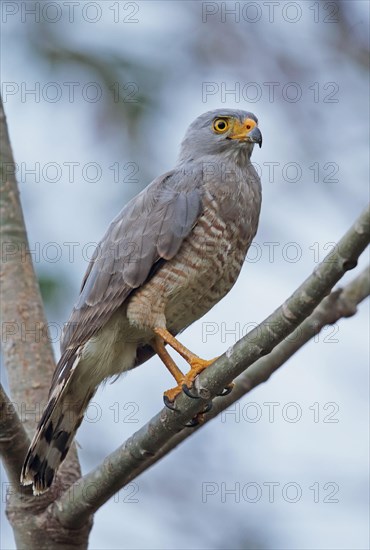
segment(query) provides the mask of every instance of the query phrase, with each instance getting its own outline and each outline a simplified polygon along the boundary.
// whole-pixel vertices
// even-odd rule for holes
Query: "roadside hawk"
[[[64,460],[90,400],[101,382],[138,366],[157,353],[176,380],[176,387],[165,392],[165,403],[171,408],[179,392],[191,385],[197,375],[213,361],[202,360],[176,340],[176,335],[208,312],[234,285],[257,229],[261,204],[261,184],[250,158],[255,143],[262,144],[262,137],[255,114],[240,110],[220,109],[202,114],[189,127],[181,146],[178,162],[174,169],[157,178],[126,205],[112,222],[94,254],[83,280],[79,297],[64,331],[61,343],[61,355],[52,380],[49,398],[26,458],[21,475],[23,485],[33,484],[33,492],[38,495],[48,489],[60,464]],[[189,363],[191,370],[184,376],[169,354],[165,345],[172,347]]]

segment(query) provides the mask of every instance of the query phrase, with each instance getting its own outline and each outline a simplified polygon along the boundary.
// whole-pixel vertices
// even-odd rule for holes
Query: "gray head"
[[[227,109],[218,109],[213,111],[209,111],[196,118],[189,127],[182,142],[179,157],[179,162],[184,162],[202,158],[211,155],[222,155],[226,159],[231,157],[237,160],[239,157],[244,160],[250,158],[255,142],[262,146],[262,135],[258,127],[258,119],[253,113],[241,110]]]

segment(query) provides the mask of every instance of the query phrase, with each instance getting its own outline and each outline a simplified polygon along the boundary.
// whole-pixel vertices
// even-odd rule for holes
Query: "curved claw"
[[[189,397],[193,399],[199,399],[199,395],[194,395],[196,394],[191,393],[190,389],[186,384],[182,384],[182,389],[185,394]]]
[[[175,406],[174,402],[170,400],[166,394],[164,394],[163,397],[163,401],[165,406],[169,409],[175,411],[179,411],[179,409]]]
[[[184,426],[188,428],[192,428],[197,426],[204,422],[204,415],[210,411],[211,410],[213,406],[213,402],[208,402],[210,403],[207,403],[204,409],[200,412],[190,421],[184,425]]]
[[[188,428],[192,428],[198,426],[200,423],[200,421],[197,414],[193,419],[185,424],[184,427]]]
[[[198,414],[205,414],[211,411],[213,407],[213,402],[211,401],[208,403],[207,403],[204,409]]]
[[[220,397],[222,397],[226,396],[231,393],[232,390],[235,384],[232,381],[232,383],[225,387],[221,393],[217,395]]]

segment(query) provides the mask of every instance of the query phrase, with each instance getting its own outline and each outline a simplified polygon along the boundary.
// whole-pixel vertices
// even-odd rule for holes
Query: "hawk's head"
[[[262,147],[262,134],[258,127],[258,120],[254,114],[250,112],[240,110],[222,109],[207,112],[201,115],[189,126],[182,144],[180,154],[180,160],[187,160],[202,159],[202,157],[210,155],[220,155],[226,157],[236,154],[240,154],[244,157],[250,157],[252,151],[255,143]]]

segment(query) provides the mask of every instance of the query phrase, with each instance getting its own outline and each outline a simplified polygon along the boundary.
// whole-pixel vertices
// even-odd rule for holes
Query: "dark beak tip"
[[[262,145],[262,134],[258,127],[256,127],[250,132],[249,137],[250,135],[250,140],[256,144],[258,144],[261,149]]]

